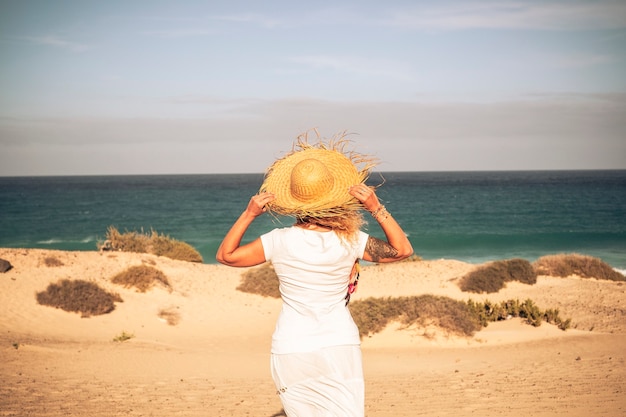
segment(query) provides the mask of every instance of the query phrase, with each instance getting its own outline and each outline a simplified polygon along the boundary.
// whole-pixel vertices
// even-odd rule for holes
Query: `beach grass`
[[[98,243],[98,249],[139,253],[148,253],[177,260],[202,263],[203,259],[199,252],[188,243],[177,240],[153,230],[149,233],[141,231],[129,231],[122,233],[114,226],[110,226],[107,231],[105,240]]]

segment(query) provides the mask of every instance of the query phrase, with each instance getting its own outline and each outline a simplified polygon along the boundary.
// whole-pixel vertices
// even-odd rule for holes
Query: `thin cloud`
[[[168,29],[151,30],[142,32],[143,35],[167,39],[200,37],[212,35],[216,33],[215,22],[223,22],[229,24],[235,23],[255,25],[266,28],[273,28],[280,25],[280,20],[264,15],[248,13],[246,14],[219,15],[204,17],[187,18],[165,17],[156,17],[152,16],[146,19],[153,21],[174,23],[178,25],[184,23],[188,27],[180,27]],[[211,26],[211,30],[202,26]],[[188,26],[196,26],[191,28]]]
[[[552,61],[552,65],[559,68],[583,68],[606,64],[615,60],[612,56],[606,55],[589,54],[589,55],[582,54],[578,55],[574,55],[558,57],[554,57]]]
[[[440,5],[435,2],[433,7],[397,12],[384,22],[388,25],[398,27],[431,30],[503,29],[585,30],[594,29],[614,29],[626,27],[626,2],[619,0],[590,1],[571,1],[501,1],[493,2],[483,1]]]
[[[210,19],[220,21],[235,23],[251,23],[262,27],[269,28],[273,28],[279,26],[282,22],[278,19],[274,18],[261,14],[247,13],[245,14],[219,15],[210,17]]]
[[[52,35],[46,35],[44,36],[29,36],[17,37],[16,39],[39,45],[49,46],[71,51],[72,52],[83,52],[92,48],[84,44],[66,40],[60,37]]]
[[[289,58],[289,61],[314,70],[328,70],[355,75],[376,76],[404,80],[412,80],[413,76],[410,69],[403,63],[380,60],[372,61],[356,57],[317,55],[306,55]]]
[[[589,105],[597,105],[601,104],[605,109],[608,106],[616,106],[622,109],[626,109],[626,93],[590,93],[568,92],[562,92],[560,93],[532,93],[522,97],[520,101],[524,101],[528,100],[532,102],[540,102],[547,101],[555,103],[562,102],[570,104],[577,103],[586,103]]]
[[[183,29],[170,29],[162,30],[146,31],[142,32],[143,35],[150,36],[167,39],[187,38],[208,36],[215,32],[205,29],[191,29],[185,28]]]

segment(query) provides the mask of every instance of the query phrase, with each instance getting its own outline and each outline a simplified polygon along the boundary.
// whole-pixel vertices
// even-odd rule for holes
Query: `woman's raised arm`
[[[365,251],[364,259],[368,261],[381,263],[398,261],[406,258],[413,254],[413,249],[411,244],[402,228],[381,203],[372,188],[369,187],[364,184],[359,184],[350,188],[350,193],[361,202],[366,210],[368,210],[379,224],[387,239],[387,242],[371,236],[368,240]]]
[[[252,197],[246,209],[235,222],[226,235],[217,251],[216,257],[217,261],[223,264],[236,267],[245,267],[257,265],[265,262],[265,257],[260,237],[247,244],[241,246],[241,242],[245,233],[250,225],[255,219],[266,211],[265,205],[275,199],[274,195],[270,193],[261,193]]]

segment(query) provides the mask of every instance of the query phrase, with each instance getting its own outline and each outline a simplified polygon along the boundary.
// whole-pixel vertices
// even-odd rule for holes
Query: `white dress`
[[[345,299],[351,270],[357,258],[362,258],[368,237],[367,233],[359,232],[356,242],[347,242],[341,239],[333,232],[321,232],[295,227],[274,230],[261,236],[266,260],[271,261],[279,278],[283,304],[272,339],[271,365],[273,378],[285,411],[289,417],[314,417],[321,416],[362,417],[364,413],[364,387],[359,332],[346,305]]]

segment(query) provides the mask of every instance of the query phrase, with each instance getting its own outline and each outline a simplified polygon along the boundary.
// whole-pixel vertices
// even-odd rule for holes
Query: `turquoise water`
[[[383,183],[377,194],[406,231],[418,255],[426,259],[457,259],[474,263],[516,257],[532,260],[544,254],[574,252],[600,257],[620,270],[626,270],[626,171],[438,172],[395,172],[371,175],[370,184]],[[263,175],[258,174],[49,177],[0,177],[0,247],[44,248],[70,250],[94,250],[111,224],[121,230],[155,230],[191,244],[201,253],[206,263],[214,263],[215,252],[223,236],[261,184]],[[264,216],[254,223],[245,240],[249,240],[272,227],[291,224],[290,219]],[[368,232],[382,237],[376,225],[371,223]]]

